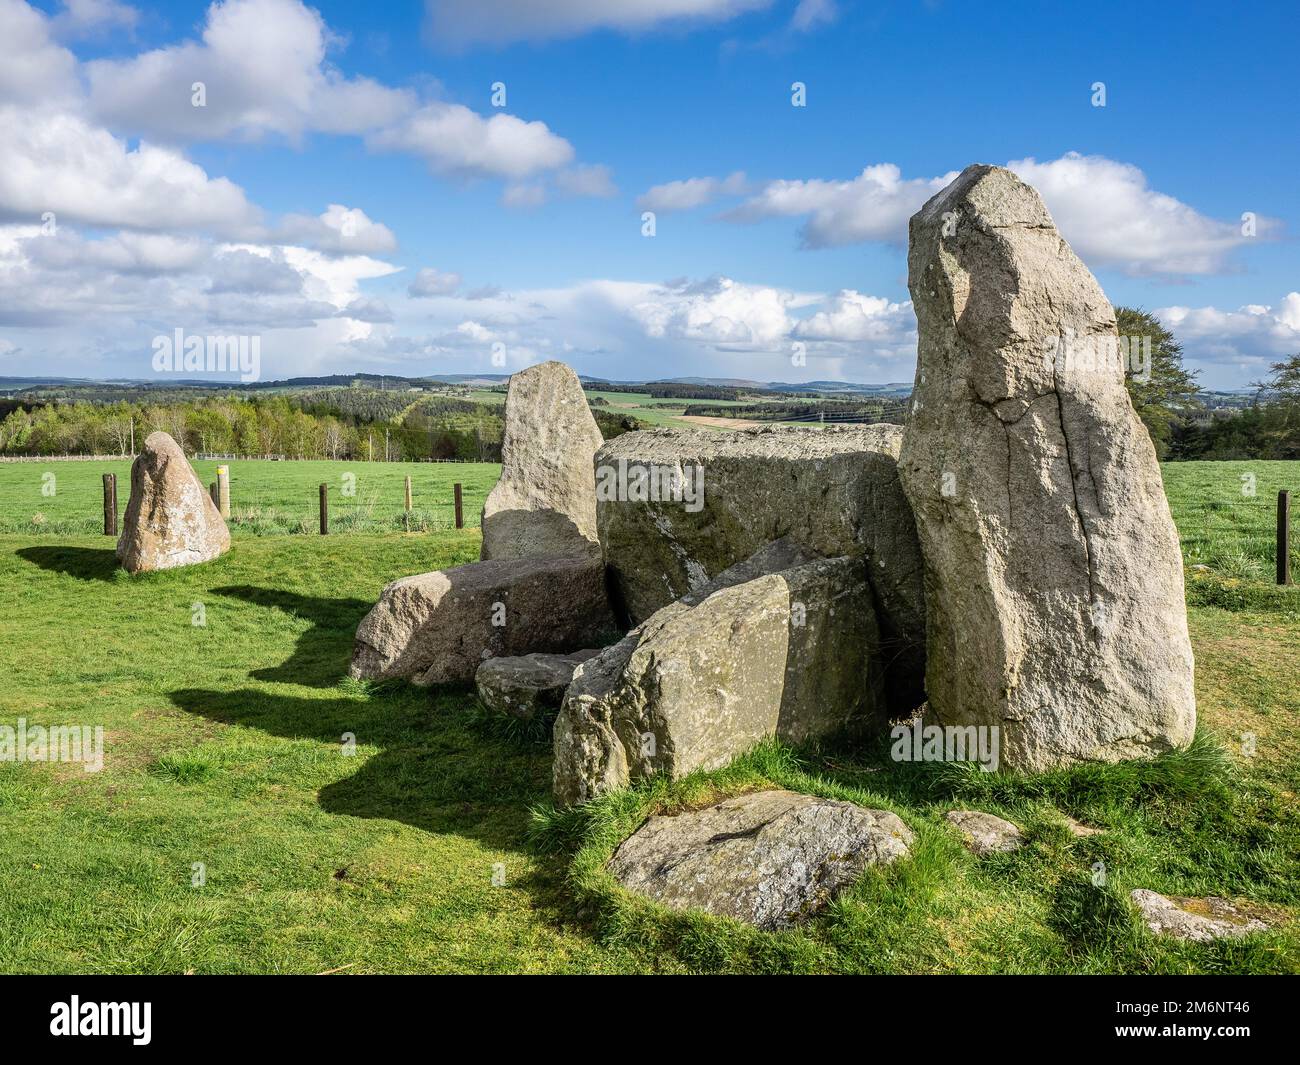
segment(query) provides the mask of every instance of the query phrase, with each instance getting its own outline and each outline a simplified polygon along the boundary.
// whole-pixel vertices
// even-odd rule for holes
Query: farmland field
[[[319,484],[328,483],[332,532],[403,530],[427,531],[454,527],[453,483],[462,483],[464,524],[477,526],[483,502],[499,475],[500,465],[488,463],[418,463],[343,461],[282,461],[248,460],[227,462],[231,480],[232,536],[318,532]],[[130,459],[107,461],[65,461],[0,463],[0,532],[25,532],[48,535],[103,531],[102,474],[116,473],[119,509],[124,511],[129,493]],[[204,485],[215,481],[218,461],[203,460],[192,463]],[[412,477],[413,508],[408,520],[404,510],[404,477]]]
[[[478,558],[478,530],[314,536],[254,536],[238,529],[231,553],[206,565],[131,578],[115,568],[111,540],[86,534],[0,534],[0,579],[10,591],[0,618],[0,721],[103,726],[104,768],[0,762],[0,878],[10,889],[0,913],[0,971],[15,972],[933,972],[1300,972],[1300,802],[1300,589],[1276,589],[1246,571],[1188,570],[1201,735],[1192,751],[1134,767],[1090,767],[1027,778],[939,773],[891,762],[881,749],[763,747],[724,770],[626,792],[567,815],[549,809],[550,745],[489,718],[469,689],[357,684],[345,678],[355,627],[387,580]],[[917,835],[911,859],[867,874],[811,926],[768,934],[707,916],[671,914],[616,888],[602,867],[616,844],[647,814],[771,784],[896,811]],[[1213,558],[1218,536],[1263,567],[1268,560],[1260,534],[1274,489],[1300,474],[1300,464],[1198,464],[1164,472],[1189,546]],[[1175,944],[1146,936],[1131,918],[1125,895],[1137,886],[1173,894],[1247,897],[1276,930],[1241,943]],[[1006,816],[1024,826],[1029,843],[1017,853],[975,861],[947,832],[942,813],[960,802]],[[290,500],[348,464],[267,463],[241,482]],[[1237,503],[1241,473],[1255,472],[1259,513],[1230,527],[1217,504]],[[357,463],[359,486],[400,490],[402,468]],[[42,465],[0,466],[4,495],[26,492]],[[98,492],[98,464],[49,463],[60,477]],[[469,480],[470,466],[422,466],[419,474]],[[1063,813],[1103,830],[1078,840],[1063,829]],[[1111,877],[1103,891],[1088,884],[1099,861]],[[480,499],[495,472],[478,469]],[[1214,514],[1207,542],[1201,512]]]
[[[453,526],[452,483],[462,482],[465,525],[477,526],[483,501],[501,472],[498,463],[411,463],[247,460],[230,462],[233,536],[317,532],[318,484],[330,484],[331,532],[433,531]],[[1300,462],[1168,462],[1161,468],[1188,566],[1202,565],[1226,576],[1266,580],[1274,571],[1276,494],[1285,488],[1300,492]],[[0,463],[0,532],[53,536],[102,530],[102,473],[117,473],[119,508],[124,509],[129,491],[129,459],[104,462],[68,461]],[[216,460],[193,463],[205,485],[215,480]],[[413,509],[408,522],[403,509],[404,478],[410,475],[413,483]],[[53,495],[45,494],[49,474],[55,476]],[[1293,551],[1300,552],[1300,538],[1296,536]],[[353,494],[345,494],[351,475]],[[1293,564],[1300,570],[1300,553]]]
[[[728,400],[655,397],[645,393],[619,392],[587,389],[586,394],[589,400],[603,400],[602,409],[621,415],[631,415],[647,426],[690,426],[692,422],[684,419],[679,412],[691,406],[738,406],[763,401],[763,396],[758,394],[744,400]],[[474,401],[489,404],[504,404],[505,393],[480,388],[471,392],[468,398]]]

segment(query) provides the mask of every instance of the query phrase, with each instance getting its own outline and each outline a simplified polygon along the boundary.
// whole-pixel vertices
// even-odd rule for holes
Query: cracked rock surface
[[[782,790],[768,790],[730,798],[708,808],[669,816],[652,816],[618,848],[607,868],[627,888],[677,910],[700,909],[715,915],[732,917],[769,930],[787,927],[819,910],[870,865],[890,863],[907,854],[913,835],[896,814]]]
[[[1192,653],[1186,625],[1181,554],[1152,445],[1127,396],[1118,350],[1113,309],[1094,278],[1061,237],[1037,193],[1006,169],[972,165],[910,220],[909,281],[920,328],[912,417],[900,453],[899,475],[914,512],[926,568],[927,692],[932,718],[941,725],[998,726],[1004,768],[1032,771],[1083,761],[1149,757],[1191,742],[1195,724]]]

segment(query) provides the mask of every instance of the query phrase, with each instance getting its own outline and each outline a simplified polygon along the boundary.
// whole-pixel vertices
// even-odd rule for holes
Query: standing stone
[[[130,495],[116,552],[120,564],[130,573],[168,569],[215,559],[229,549],[230,537],[226,524],[178,444],[167,434],[160,431],[149,434],[132,466]]]
[[[548,361],[517,372],[510,379],[505,408],[501,477],[486,499],[482,513],[482,560],[506,559],[600,553],[596,532],[595,491],[592,458],[603,441],[576,373],[564,363]]]
[[[900,475],[915,515],[926,567],[927,691],[931,712],[940,724],[1000,726],[1003,764],[1012,769],[1034,771],[1074,762],[1148,757],[1190,743],[1194,729],[1193,661],[1186,623],[1181,555],[1152,443],[1130,404],[1118,358],[1114,311],[1096,281],[1063,240],[1037,193],[1004,168],[972,165],[910,220],[909,283],[919,323],[918,364],[911,419],[900,456]]]
[[[619,847],[607,868],[628,889],[676,910],[695,909],[748,922],[764,930],[782,929],[814,915],[869,866],[888,864],[906,855],[914,836],[898,816],[886,811],[865,809],[848,802],[771,789],[734,797],[702,810],[651,818]]]

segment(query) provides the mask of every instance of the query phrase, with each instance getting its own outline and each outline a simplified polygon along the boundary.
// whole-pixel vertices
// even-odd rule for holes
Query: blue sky
[[[1293,53],[1300,17],[1292,5],[1124,4],[862,3],[833,0],[603,0],[354,3],[263,0],[136,5],[110,0],[34,4],[0,0],[0,139],[14,154],[0,172],[0,373],[149,377],[152,338],[175,331],[259,336],[263,378],[361,370],[402,374],[506,372],[543,358],[563,358],[582,372],[624,380],[686,375],[778,379],[911,380],[916,332],[906,287],[905,219],[954,172],[975,161],[1009,165],[1040,190],[1063,232],[1115,302],[1153,309],[1176,331],[1207,387],[1244,387],[1300,345],[1300,271],[1297,267],[1300,90]],[[806,106],[792,106],[792,83],[806,85]],[[643,212],[654,211],[654,236],[643,235]]]

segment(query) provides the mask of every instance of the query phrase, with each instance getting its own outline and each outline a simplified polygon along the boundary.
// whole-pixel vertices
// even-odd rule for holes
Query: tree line
[[[460,400],[405,394],[399,403],[356,396],[356,390],[334,389],[324,391],[247,397],[193,397],[167,402],[55,400],[20,403],[0,421],[0,455],[133,454],[152,431],[166,431],[189,454],[263,455],[299,459],[421,461],[431,459],[500,462],[503,427],[501,408]],[[594,410],[597,422],[606,438],[640,427],[634,418]]]

